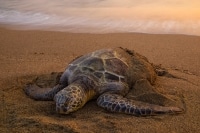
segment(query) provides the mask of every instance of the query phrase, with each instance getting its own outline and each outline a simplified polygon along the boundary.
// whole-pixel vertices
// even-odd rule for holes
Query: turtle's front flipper
[[[118,112],[135,115],[138,116],[146,116],[164,114],[173,114],[182,113],[184,110],[178,107],[168,107],[151,104],[146,103],[133,100],[125,98],[120,95],[116,94],[106,93],[102,95],[97,99],[97,104],[102,107],[110,111],[114,112]]]
[[[62,85],[59,84],[54,87],[52,88],[41,88],[36,85],[27,85],[24,90],[27,95],[36,100],[53,100],[54,97],[56,93],[64,88],[66,86]]]

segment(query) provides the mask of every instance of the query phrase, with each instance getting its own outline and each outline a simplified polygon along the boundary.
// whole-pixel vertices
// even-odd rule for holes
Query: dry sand
[[[90,34],[68,33],[57,32],[35,31],[20,31],[1,28],[0,31],[0,103],[0,132],[17,132],[21,133],[26,132],[87,132],[107,132],[111,133],[114,132],[118,133],[122,132],[157,133],[167,132],[174,133],[194,133],[200,131],[200,44],[200,37],[196,36],[176,35],[158,35],[127,33],[105,34]],[[156,84],[161,88],[165,88],[165,91],[171,89],[175,90],[176,94],[182,94],[186,107],[186,113],[178,115],[167,115],[148,117],[137,117],[129,115],[108,112],[98,107],[94,101],[87,103],[85,107],[74,113],[69,115],[62,115],[56,114],[54,101],[35,101],[26,96],[23,91],[23,86],[38,76],[44,75],[48,75],[52,72],[59,72],[63,71],[69,62],[76,57],[83,54],[97,49],[106,48],[119,47],[119,46],[132,49],[145,56],[155,64],[162,64],[163,67],[168,69],[168,71],[181,79],[163,77],[159,77]]]

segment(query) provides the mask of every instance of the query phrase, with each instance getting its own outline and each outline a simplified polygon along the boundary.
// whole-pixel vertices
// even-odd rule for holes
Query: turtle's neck
[[[80,75],[76,77],[75,80],[69,85],[76,86],[84,92],[82,93],[85,93],[87,101],[91,100],[91,99],[95,98],[98,92],[97,86],[98,88],[97,82],[92,78],[88,76],[82,75]]]
[[[86,98],[86,102],[94,98],[96,94],[96,89],[95,91],[96,87],[95,89],[96,86],[92,86],[91,83],[91,81],[85,82],[83,80],[79,80],[75,82],[70,85],[71,86],[76,86],[78,89],[79,90],[83,93],[84,93],[85,97],[83,98]]]

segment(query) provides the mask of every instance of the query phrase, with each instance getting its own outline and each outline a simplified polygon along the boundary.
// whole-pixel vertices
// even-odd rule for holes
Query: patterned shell
[[[115,81],[119,82],[123,82],[126,80],[125,78],[127,74],[127,70],[128,66],[124,60],[117,54],[117,52],[112,50],[106,49],[107,50],[102,50],[96,51],[80,57],[71,62],[66,70],[69,75],[69,78],[71,78],[75,77],[79,75],[91,75],[97,78],[103,82],[111,82]]]

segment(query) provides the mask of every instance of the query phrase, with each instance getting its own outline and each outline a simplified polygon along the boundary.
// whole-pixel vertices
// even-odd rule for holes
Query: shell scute
[[[97,71],[104,71],[104,65],[102,59],[96,57],[92,57],[87,59],[81,63],[81,66],[89,67],[94,70]]]
[[[71,60],[73,61],[68,64],[75,65],[80,64],[82,62],[86,59],[90,57],[91,55],[92,54],[87,54],[85,55],[76,57],[74,60]]]
[[[91,73],[95,71],[94,69],[87,67],[82,67],[82,71]]]
[[[105,52],[99,55],[99,57],[103,59],[115,58],[113,57],[115,57],[113,53],[111,52]]]
[[[98,78],[102,78],[103,77],[103,73],[101,72],[94,72],[94,75]]]
[[[117,76],[113,74],[106,72],[105,75],[105,79],[107,79],[109,81],[119,81],[119,76]]]
[[[104,50],[100,50],[93,53],[94,58],[95,57],[98,57],[103,59],[108,58],[113,58],[114,56],[113,51],[110,49],[106,49]]]
[[[119,59],[117,58],[114,58],[110,59],[105,59],[105,68],[106,70],[116,74],[118,75],[122,75],[126,74],[128,67],[129,66],[125,66],[127,65]]]

